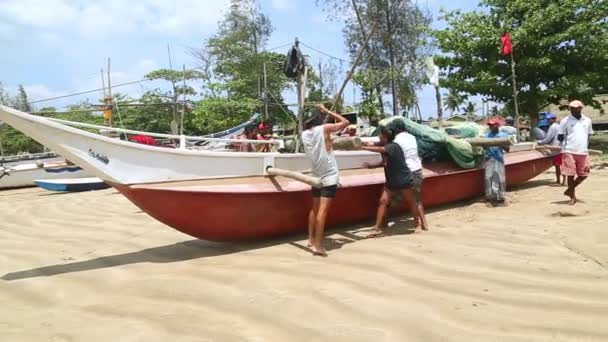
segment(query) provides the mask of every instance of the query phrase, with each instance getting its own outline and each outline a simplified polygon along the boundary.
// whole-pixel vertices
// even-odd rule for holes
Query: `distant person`
[[[561,173],[568,178],[568,189],[563,193],[570,198],[570,205],[576,204],[577,200],[575,190],[590,174],[590,162],[588,153],[589,137],[593,132],[591,119],[581,114],[584,106],[581,101],[576,100],[569,103],[570,115],[561,120],[558,135],[558,139],[562,144],[562,158]]]
[[[558,138],[560,126],[556,121],[556,116],[552,114],[547,114],[546,119],[549,125],[546,136],[542,139],[536,142],[540,145],[546,145],[559,146],[560,144]],[[556,184],[560,186],[560,178],[562,178],[561,185],[565,185],[566,176],[561,176],[562,155],[563,154],[559,153],[554,157],[553,164],[555,166],[556,176]]]
[[[257,138],[257,132],[258,134],[257,128],[254,124],[250,124],[245,127],[243,134],[239,135],[236,139],[243,140],[256,140]],[[241,143],[238,143],[238,146],[239,152],[255,152],[256,150],[254,145],[250,142],[245,142]]]
[[[272,127],[270,124],[266,123],[260,123],[258,127],[258,133],[256,137],[257,140],[271,140],[272,138]],[[259,152],[270,152],[272,144],[268,143],[270,144],[258,144],[255,149]]]
[[[361,149],[373,152],[381,153],[383,156],[383,162],[379,164],[364,164],[368,168],[374,168],[384,166],[385,180],[385,184],[380,198],[376,216],[376,220],[371,236],[378,236],[384,234],[383,227],[384,219],[392,196],[399,192],[405,200],[415,221],[417,232],[419,222],[422,222],[422,229],[426,230],[425,220],[419,217],[416,196],[414,190],[417,181],[412,171],[408,168],[402,148],[395,141],[395,132],[386,127],[382,127],[380,135],[380,144],[377,146],[361,146]]]
[[[326,256],[327,253],[322,244],[326,218],[333,199],[336,195],[339,178],[338,166],[334,154],[332,146],[331,134],[342,130],[349,125],[349,121],[340,115],[326,109],[323,105],[319,105],[313,111],[308,119],[305,123],[305,130],[302,134],[302,140],[305,153],[312,165],[312,171],[313,175],[320,178],[323,186],[321,189],[312,188],[313,205],[309,213],[308,226],[308,233],[309,245],[314,255]],[[325,124],[325,115],[328,115],[335,119],[336,123]]]
[[[485,198],[489,205],[494,206],[501,204],[505,204],[506,180],[506,174],[504,160],[504,152],[503,147],[494,146],[486,148],[485,162],[484,166],[485,170]],[[505,138],[509,136],[504,132],[500,131],[500,122],[496,119],[491,119],[487,122],[490,129],[486,136],[488,138]]]
[[[416,221],[416,226],[420,227],[424,230],[428,230],[428,224],[427,224],[422,203],[422,194],[421,192],[423,180],[422,162],[419,156],[416,137],[406,131],[406,127],[403,121],[397,120],[394,125],[395,133],[395,137],[394,142],[399,145],[403,152],[407,167],[411,171],[414,178],[414,184],[412,188],[415,196],[417,209],[417,216],[413,213],[411,214],[422,221]]]
[[[505,118],[505,123],[504,125],[500,127],[500,131],[506,134],[508,138],[512,136],[515,137],[515,142],[517,142],[521,139],[519,139],[517,130],[514,124],[514,120],[513,117],[509,116]]]
[[[532,135],[533,139],[537,140],[542,140],[546,137],[550,124],[549,126],[548,120],[546,118],[539,120],[538,125],[532,129]]]

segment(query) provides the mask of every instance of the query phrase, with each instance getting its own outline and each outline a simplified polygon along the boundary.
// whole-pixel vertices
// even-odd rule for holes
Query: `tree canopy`
[[[608,2],[600,0],[482,0],[478,11],[464,13],[458,10],[443,13],[441,18],[447,22],[447,28],[433,31],[438,47],[444,53],[435,59],[443,71],[442,85],[456,91],[485,97],[496,102],[507,103],[509,108],[513,106],[512,95],[510,57],[500,55],[499,36],[506,32],[510,34],[513,44],[513,55],[516,65],[518,100],[523,113],[533,115],[545,105],[558,102],[563,99],[580,99],[587,103],[592,103],[594,94],[608,91]]]

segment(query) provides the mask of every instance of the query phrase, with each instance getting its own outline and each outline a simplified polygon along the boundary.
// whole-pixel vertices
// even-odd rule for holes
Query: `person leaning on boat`
[[[485,196],[489,205],[495,206],[499,204],[505,204],[506,180],[506,176],[504,160],[504,154],[503,147],[494,146],[486,148],[485,163]],[[490,130],[487,134],[486,138],[505,138],[509,136],[500,130],[500,122],[496,119],[489,119],[488,124]]]
[[[380,198],[377,211],[376,222],[371,236],[375,236],[383,234],[383,225],[387,210],[391,197],[395,194],[400,193],[407,203],[416,223],[416,231],[420,223],[422,230],[427,230],[426,221],[424,218],[424,213],[419,211],[418,203],[415,193],[422,179],[410,169],[405,156],[404,150],[396,141],[396,137],[397,133],[386,127],[382,127],[380,135],[380,144],[373,146],[361,146],[361,149],[373,152],[381,153],[383,157],[382,163],[376,165],[372,164],[364,164],[368,168],[373,168],[384,166],[385,180],[385,185]]]
[[[301,133],[302,141],[305,153],[312,165],[312,171],[313,175],[321,179],[323,187],[320,189],[312,188],[313,205],[309,213],[308,225],[309,239],[309,245],[315,255],[325,255],[327,254],[322,245],[323,236],[326,218],[333,199],[336,195],[339,178],[338,166],[335,157],[332,146],[331,134],[342,130],[349,125],[349,121],[340,115],[326,109],[323,105],[319,105],[312,112],[310,116],[305,122],[305,130]],[[331,116],[337,123],[325,124],[325,115]]]
[[[550,113],[545,116],[547,123],[550,125],[544,138],[536,141],[538,145],[548,145],[559,146],[560,144],[558,137],[560,128],[560,125],[556,121],[556,116]],[[562,154],[560,153],[554,157],[553,164],[555,166],[556,176],[556,184],[560,186],[560,178],[563,178],[561,184],[561,185],[565,185],[565,176],[561,177]]]
[[[418,153],[418,145],[415,136],[407,132],[405,125],[401,120],[395,121],[395,137],[394,142],[400,147],[403,152],[406,164],[412,175],[414,182],[412,189],[415,196],[417,211],[417,216],[413,212],[412,214],[416,220],[416,228],[420,227],[424,230],[428,230],[428,225],[425,218],[424,209],[422,202],[422,189],[423,179],[422,162]]]

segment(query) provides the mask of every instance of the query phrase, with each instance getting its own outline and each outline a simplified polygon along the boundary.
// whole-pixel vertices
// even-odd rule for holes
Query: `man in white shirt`
[[[577,202],[575,190],[588,176],[590,172],[590,162],[588,152],[589,137],[593,132],[591,119],[581,114],[584,106],[581,101],[576,100],[571,102],[569,105],[571,115],[561,120],[558,135],[558,139],[562,144],[562,160],[561,171],[568,179],[568,189],[563,193],[570,198],[570,204],[573,205]]]
[[[548,145],[559,146],[560,143],[558,139],[559,132],[560,128],[560,124],[556,123],[556,116],[550,113],[545,116],[550,126],[547,131],[546,135],[543,139],[536,141],[540,145]],[[565,176],[561,177],[562,154],[560,153],[555,156],[553,163],[555,167],[556,175],[556,184],[560,186],[560,178],[562,178],[561,185],[565,185]]]
[[[404,155],[406,164],[412,175],[414,178],[414,186],[413,188],[416,200],[416,204],[418,213],[411,213],[415,217],[417,216],[416,222],[417,230],[419,226],[422,230],[428,230],[428,225],[425,216],[421,198],[422,198],[421,190],[423,181],[422,164],[421,160],[418,154],[418,150],[417,146],[416,137],[406,131],[405,126],[402,121],[398,120],[394,123],[395,132],[397,133],[393,142],[400,146]]]

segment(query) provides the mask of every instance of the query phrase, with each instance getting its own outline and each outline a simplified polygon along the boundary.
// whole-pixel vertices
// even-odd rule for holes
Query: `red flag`
[[[501,45],[500,53],[503,55],[508,55],[512,53],[512,45],[509,33],[506,33],[500,37]]]

